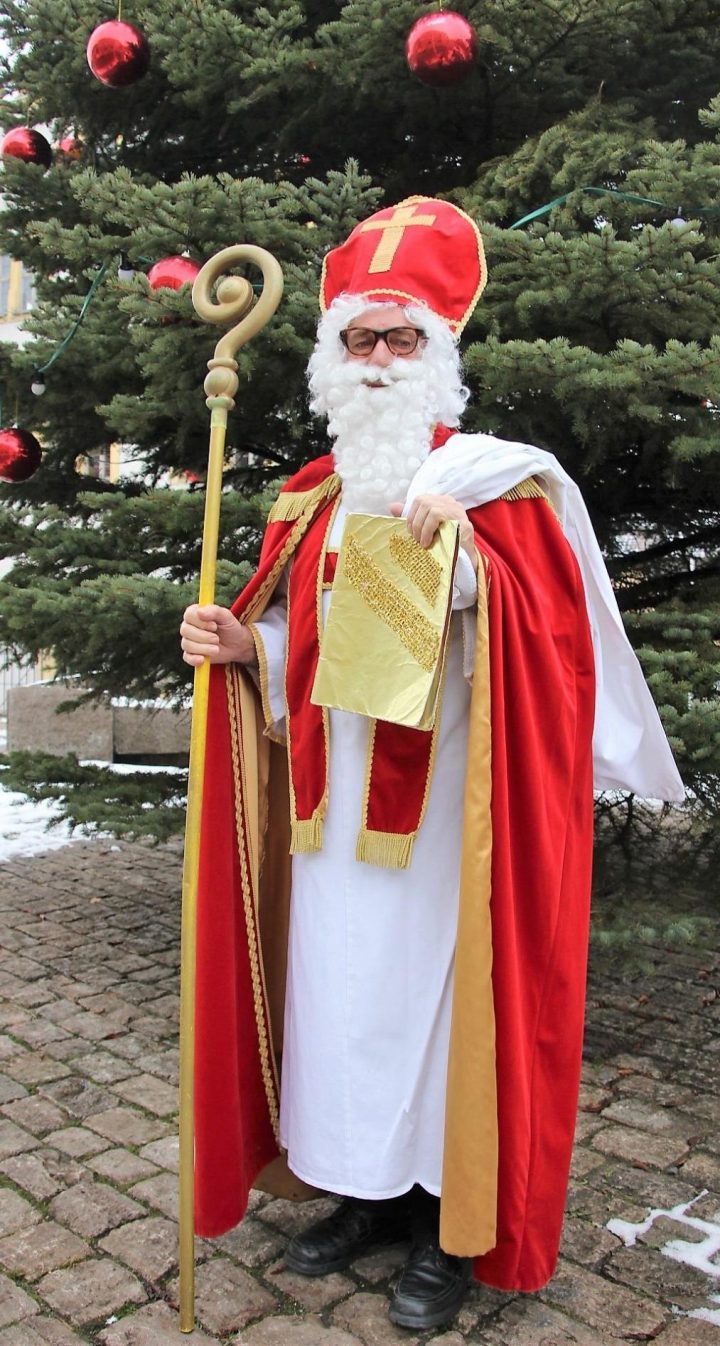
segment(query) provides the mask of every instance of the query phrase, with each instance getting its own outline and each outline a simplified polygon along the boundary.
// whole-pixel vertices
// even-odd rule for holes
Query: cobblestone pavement
[[[401,1261],[400,1249],[365,1257],[346,1273],[310,1281],[283,1271],[282,1254],[288,1235],[329,1207],[327,1200],[297,1207],[259,1195],[242,1227],[198,1248],[197,1329],[181,1336],[176,1313],[176,1045],[180,849],[93,842],[0,866],[0,1346],[195,1346],[219,1342],[242,1346],[372,1346],[433,1341],[439,1346],[604,1346],[651,1340],[670,1346],[720,1346],[720,1280],[720,1155],[718,1131],[720,1080],[720,1011],[718,961],[700,953],[658,954],[654,975],[624,984],[596,975],[591,983],[587,1055],[562,1259],[553,1283],[540,1295],[516,1296],[475,1287],[452,1329],[418,1336],[390,1325],[386,1317],[388,1287]],[[611,1218],[647,1226],[631,1247],[605,1227]],[[651,1207],[670,1212],[645,1221]]]

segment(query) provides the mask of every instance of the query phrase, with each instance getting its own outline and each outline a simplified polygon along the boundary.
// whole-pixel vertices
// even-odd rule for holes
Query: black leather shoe
[[[416,1244],[402,1273],[389,1309],[390,1320],[400,1326],[424,1330],[445,1325],[454,1317],[461,1307],[467,1294],[471,1279],[472,1259],[448,1255],[441,1250],[435,1239]]]
[[[356,1258],[385,1245],[409,1240],[409,1219],[407,1203],[402,1201],[362,1201],[348,1197],[343,1199],[333,1213],[292,1238],[285,1252],[284,1259],[287,1269],[308,1276],[320,1276],[345,1268]]]

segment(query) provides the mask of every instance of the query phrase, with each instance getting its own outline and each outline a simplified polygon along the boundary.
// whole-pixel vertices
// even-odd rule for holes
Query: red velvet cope
[[[237,1224],[245,1212],[249,1189],[258,1172],[278,1154],[269,1114],[261,1070],[250,968],[248,931],[242,897],[235,817],[234,791],[224,667],[211,669],[209,725],[203,804],[197,926],[196,1041],[195,1054],[195,1230],[202,1236],[216,1236]]]
[[[593,800],[591,746],[594,710],[593,654],[582,586],[575,558],[551,512],[542,501],[494,502],[471,512],[479,548],[490,561],[489,602],[493,775],[492,800],[493,856],[492,875],[493,979],[497,1032],[499,1155],[498,1241],[493,1251],[475,1260],[475,1275],[484,1282],[502,1289],[536,1290],[550,1280],[557,1258],[575,1123],[582,1048],[592,849]]]

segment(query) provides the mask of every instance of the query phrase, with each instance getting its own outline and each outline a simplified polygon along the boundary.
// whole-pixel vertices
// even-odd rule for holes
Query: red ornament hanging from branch
[[[47,139],[38,131],[27,127],[13,128],[4,136],[1,149],[2,157],[12,157],[17,158],[27,163],[33,163],[41,166],[46,169],[52,165],[53,155],[51,146]]]
[[[192,284],[200,270],[200,265],[187,256],[171,256],[160,260],[153,265],[148,273],[147,279],[151,289],[155,291],[165,288],[174,290],[178,290],[185,284]]]
[[[476,60],[478,44],[475,30],[465,17],[453,11],[438,11],[422,16],[411,28],[406,41],[406,58],[410,71],[428,86],[445,87],[459,83],[466,79],[471,72]]]
[[[40,444],[36,437],[27,430],[13,428],[0,431],[0,481],[8,483],[18,483],[30,478],[40,465],[42,453]]]
[[[77,138],[71,135],[65,135],[58,143],[56,147],[56,153],[64,159],[71,161],[78,161],[82,156],[84,148],[83,142]]]
[[[94,29],[87,44],[87,60],[92,73],[103,84],[113,87],[124,87],[136,82],[144,76],[149,66],[150,50],[147,40],[142,32],[131,24],[118,19],[104,22]]]

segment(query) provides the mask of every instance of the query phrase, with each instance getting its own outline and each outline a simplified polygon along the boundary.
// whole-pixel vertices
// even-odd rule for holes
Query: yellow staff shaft
[[[187,812],[182,887],[180,1042],[180,1090],[179,1131],[180,1147],[179,1192],[180,1328],[182,1332],[192,1332],[194,1325],[194,1079],[196,944],[199,855],[210,674],[210,661],[206,660],[195,669],[189,767]],[[215,596],[220,509],[227,410],[216,406],[212,411],[199,591],[199,604],[213,604]]]
[[[240,244],[221,250],[202,267],[193,285],[193,304],[197,314],[207,322],[232,327],[217,343],[204,384],[206,403],[212,413],[199,589],[199,605],[214,603],[225,436],[228,411],[232,409],[238,386],[236,352],[265,326],[276,310],[282,296],[283,276],[278,261],[266,250],[251,244]],[[197,915],[201,824],[210,678],[210,667],[207,659],[195,670],[189,770],[187,816],[182,888],[180,1043],[180,1154],[179,1197],[180,1327],[183,1333],[193,1332],[195,1292],[194,1243],[195,1212],[194,1191],[194,1084]],[[249,264],[260,268],[264,285],[256,302],[252,284],[240,277],[226,274],[231,268]]]

